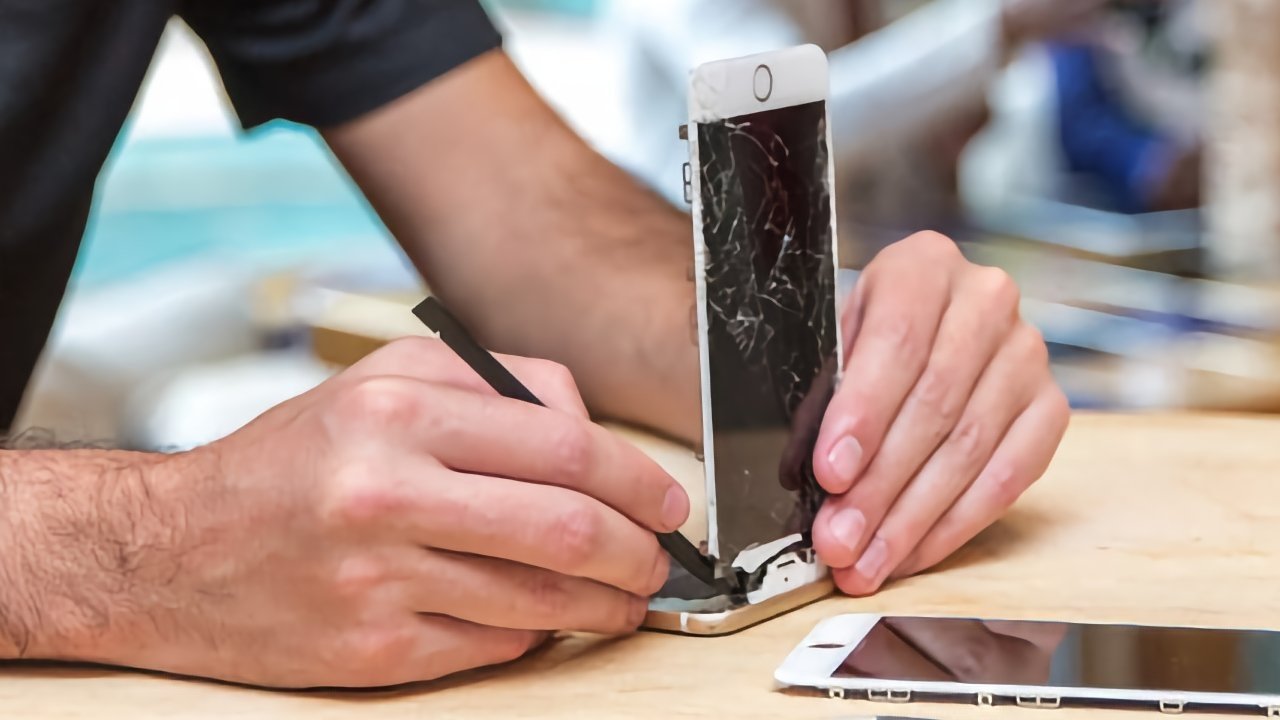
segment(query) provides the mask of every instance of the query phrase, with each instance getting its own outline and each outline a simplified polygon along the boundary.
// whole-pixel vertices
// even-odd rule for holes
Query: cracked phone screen
[[[809,459],[833,381],[837,343],[834,268],[825,102],[817,101],[697,125],[706,296],[708,368],[715,494],[713,507],[720,563],[729,565],[742,550],[808,530],[823,494],[812,477]]]

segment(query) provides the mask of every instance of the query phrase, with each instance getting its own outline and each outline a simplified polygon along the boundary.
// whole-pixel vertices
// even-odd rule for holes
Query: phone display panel
[[[1013,700],[1031,697],[1061,700],[1151,702],[1177,705],[1280,707],[1280,633],[1268,630],[917,617],[840,616],[819,626],[779,669],[778,679],[786,684],[964,696],[1003,696]]]

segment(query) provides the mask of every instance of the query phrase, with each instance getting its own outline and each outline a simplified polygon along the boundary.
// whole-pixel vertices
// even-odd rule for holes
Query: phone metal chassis
[[[691,635],[715,636],[732,634],[822,599],[833,593],[834,585],[828,577],[772,597],[759,603],[738,605],[719,612],[682,612],[649,610],[642,627],[652,630]]]
[[[824,691],[832,698],[844,698],[851,692],[872,701],[898,703],[936,699],[972,696],[978,705],[993,705],[998,701],[1033,708],[1058,708],[1065,701],[1080,705],[1118,703],[1138,707],[1147,706],[1165,713],[1180,713],[1188,705],[1255,709],[1270,717],[1280,717],[1280,696],[1233,693],[1217,693],[991,684],[831,677],[879,620],[888,615],[872,614],[846,614],[825,619],[817,625],[789,655],[775,673],[775,681],[785,687],[808,688]],[[1071,624],[1099,624],[1085,622]]]

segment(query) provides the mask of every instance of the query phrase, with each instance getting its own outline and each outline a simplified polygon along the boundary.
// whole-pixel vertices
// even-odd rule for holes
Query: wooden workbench
[[[872,599],[832,598],[733,636],[712,639],[643,634],[620,639],[572,637],[512,665],[394,691],[284,693],[100,668],[0,664],[0,718],[89,718],[111,720],[151,715],[175,718],[324,718],[559,717],[613,717],[836,718],[876,712],[952,718],[1003,718],[1046,711],[926,705],[887,708],[854,701],[785,695],[774,690],[771,678],[775,666],[820,618],[846,611],[886,611],[1280,627],[1280,420],[1241,417],[1176,415],[1172,416],[1078,416],[1050,472],[1006,518],[937,572],[894,584]],[[1076,717],[1087,711],[1062,709],[1052,717]]]

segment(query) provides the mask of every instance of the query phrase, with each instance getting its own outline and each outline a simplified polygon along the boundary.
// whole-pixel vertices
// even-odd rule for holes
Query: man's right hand
[[[643,454],[590,421],[568,371],[553,363],[508,357],[502,361],[551,407],[545,408],[499,397],[447,348],[435,340],[405,339],[384,348],[314,390],[278,406],[222,441],[162,463],[185,477],[154,500],[170,505],[156,517],[179,518],[172,568],[164,584],[136,593],[137,603],[115,644],[124,654],[103,653],[94,659],[270,686],[377,686],[434,678],[461,670],[516,659],[557,629],[620,633],[636,629],[646,612],[646,600],[667,578],[668,562],[653,533],[677,530],[690,511],[682,487]]]

